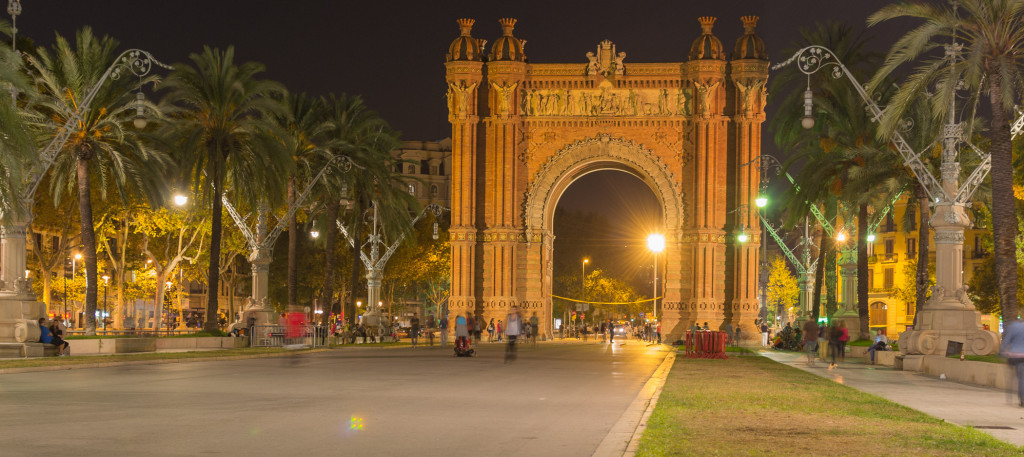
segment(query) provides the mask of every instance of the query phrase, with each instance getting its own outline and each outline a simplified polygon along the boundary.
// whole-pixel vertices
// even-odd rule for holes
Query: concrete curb
[[[280,353],[270,353],[245,355],[210,357],[139,360],[131,360],[62,365],[31,367],[24,367],[0,369],[0,375],[22,373],[58,371],[85,368],[99,368],[132,365],[163,364],[214,361],[225,361],[286,356],[296,354],[292,352],[282,352]],[[309,354],[332,350],[328,348],[320,348],[301,352],[301,354]]]
[[[666,357],[649,379],[629,406],[599,445],[592,457],[631,457],[635,455],[641,437],[646,428],[647,422],[655,407],[667,377],[676,357],[675,351],[668,351]]]

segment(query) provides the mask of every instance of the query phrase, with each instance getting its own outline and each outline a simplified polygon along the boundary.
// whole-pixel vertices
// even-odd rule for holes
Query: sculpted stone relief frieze
[[[692,113],[692,98],[685,89],[619,89],[604,88],[600,89],[573,90],[559,89],[522,90],[521,95],[521,113],[532,116],[671,116],[675,115],[688,116]]]
[[[451,115],[457,118],[464,118],[470,114],[470,104],[474,91],[478,84],[475,82],[458,81],[448,83],[449,89],[446,94],[449,111]]]

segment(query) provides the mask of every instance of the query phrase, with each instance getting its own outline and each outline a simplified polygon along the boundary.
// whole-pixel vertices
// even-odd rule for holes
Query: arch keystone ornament
[[[742,227],[757,234],[760,225],[753,206],[760,178],[760,167],[741,167],[760,155],[760,129],[764,119],[768,62],[763,42],[754,33],[757,17],[747,16],[732,60],[727,60],[723,44],[712,33],[715,18],[701,17],[687,62],[631,63],[610,39],[599,42],[595,52],[581,50],[579,61],[570,63],[528,63],[524,50],[526,41],[515,35],[515,19],[501,18],[502,35],[484,52],[482,41],[470,36],[472,19],[459,20],[460,34],[450,46],[445,65],[452,138],[452,292],[449,309],[455,314],[471,313],[486,320],[503,319],[513,305],[539,314],[543,338],[553,335],[552,296],[553,214],[560,196],[579,177],[598,170],[618,170],[632,174],[648,185],[662,205],[662,233],[666,235],[664,279],[658,282],[663,334],[668,342],[676,341],[694,321],[742,329],[745,337],[760,335],[752,326],[761,306],[757,300],[759,238],[738,244],[731,234]],[[680,56],[686,54],[686,44],[679,43]]]

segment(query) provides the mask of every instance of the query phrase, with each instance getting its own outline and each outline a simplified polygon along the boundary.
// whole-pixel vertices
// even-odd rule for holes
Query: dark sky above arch
[[[527,40],[526,53],[531,62],[586,62],[585,53],[593,50],[599,41],[610,38],[627,56],[624,63],[636,62],[685,61],[691,42],[700,34],[698,16],[718,16],[714,31],[729,52],[742,31],[741,15],[760,15],[757,33],[764,39],[773,63],[789,58],[781,50],[792,48],[799,37],[799,28],[830,19],[863,28],[867,16],[889,2],[877,0],[847,1],[822,0],[612,1],[563,0],[495,2],[485,1],[213,0],[142,1],[136,0],[73,1],[57,0],[22,0],[23,13],[18,19],[19,32],[41,44],[51,44],[55,31],[69,37],[84,24],[120,40],[122,47],[144,48],[166,63],[182,62],[205,45],[217,47],[235,46],[238,59],[260,61],[267,65],[266,77],[281,81],[292,91],[319,94],[344,92],[359,94],[409,140],[435,140],[451,135],[445,107],[444,55],[450,42],[459,34],[455,19],[468,16],[477,20],[472,34],[492,42],[500,35],[499,17],[517,17],[516,36]],[[883,51],[907,25],[896,23],[873,28],[875,46]],[[581,192],[582,198],[565,197],[562,202],[585,210],[602,200],[590,192]],[[765,153],[775,151],[766,127],[763,141]],[[774,113],[773,102],[768,105],[769,117]]]

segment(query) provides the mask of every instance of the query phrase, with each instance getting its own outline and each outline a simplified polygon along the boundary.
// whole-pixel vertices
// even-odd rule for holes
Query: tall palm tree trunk
[[[220,330],[217,321],[219,286],[220,258],[222,231],[222,208],[221,195],[222,183],[218,183],[215,187],[211,220],[211,230],[210,259],[207,284],[208,290],[205,322],[203,328],[208,331]],[[220,171],[215,169],[215,173]]]
[[[299,237],[297,219],[297,212],[288,220],[288,232],[289,236],[288,241],[287,276],[288,309],[291,313],[299,311],[297,300],[297,263],[299,244]],[[295,180],[294,176],[289,179],[287,186],[287,201],[290,208],[295,203]]]
[[[816,263],[815,278],[812,300],[812,318],[816,323],[821,314],[821,291],[824,284],[824,259],[821,254],[826,247],[826,236],[819,234],[819,246],[818,244],[819,259]]]
[[[1017,284],[1017,263],[1015,253],[1015,242],[1018,224],[1013,193],[1013,168],[1010,127],[1008,123],[1009,114],[1002,106],[1002,82],[999,65],[994,65],[995,70],[986,72],[990,82],[989,91],[989,99],[992,109],[991,158],[992,208],[995,271],[997,280],[1000,304],[1004,321],[1009,322],[1018,319],[1018,307],[1016,294]]]
[[[927,301],[928,293],[930,255],[929,251],[930,239],[930,199],[919,182],[916,183],[914,191],[919,203],[919,213],[920,217],[918,231],[918,245],[916,275],[915,279],[916,289],[916,297],[914,319],[915,329],[918,314],[923,308]]]
[[[325,231],[325,252],[324,283],[321,300],[329,306],[331,314],[339,314],[341,311],[340,306],[335,307],[334,294],[335,268],[335,251],[337,239],[336,233],[333,226],[337,221],[340,208],[340,204],[336,199],[332,199],[327,208],[327,228]]]
[[[858,212],[857,261],[857,308],[860,325],[859,332],[859,338],[864,339],[868,339],[870,335],[869,320],[868,287],[868,257],[867,253],[868,219],[868,209],[866,204],[860,204]]]
[[[84,328],[87,335],[96,335],[96,329],[97,273],[97,264],[95,230],[93,224],[93,214],[90,195],[91,191],[88,166],[88,159],[79,158],[77,164],[78,194],[81,225],[81,235],[83,246],[83,252],[86,268],[86,280],[87,284],[84,311]]]

